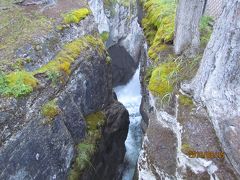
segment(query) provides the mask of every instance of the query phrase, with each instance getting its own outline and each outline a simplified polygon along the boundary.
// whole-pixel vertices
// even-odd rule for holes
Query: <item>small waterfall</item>
[[[120,86],[119,86],[114,89],[117,95],[119,101],[126,107],[129,112],[130,120],[129,130],[127,138],[125,142],[126,150],[125,158],[124,163],[124,169],[123,173],[122,180],[132,180],[134,175],[135,169],[137,162],[140,150],[141,150],[142,135],[142,131],[140,126],[141,120],[141,115],[139,111],[139,109],[141,101],[141,88],[139,78],[139,74],[140,68],[138,68],[135,73],[133,77],[126,85]]]

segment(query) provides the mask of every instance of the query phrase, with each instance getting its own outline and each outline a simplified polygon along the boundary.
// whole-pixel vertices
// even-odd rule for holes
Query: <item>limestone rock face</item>
[[[232,180],[239,179],[239,175],[233,165],[229,160],[227,153],[224,148],[219,137],[212,119],[209,107],[206,104],[206,108],[200,104],[196,104],[191,97],[187,96],[178,85],[175,88],[168,100],[168,102],[164,102],[162,97],[155,93],[148,90],[146,78],[151,62],[145,56],[141,63],[141,77],[142,93],[143,97],[140,109],[143,118],[142,123],[142,128],[145,133],[143,140],[142,149],[139,156],[135,178],[138,179],[198,179],[230,179]],[[205,99],[197,98],[200,93],[205,91],[196,91],[198,86],[193,86],[201,83],[203,79],[197,79],[197,81],[193,81],[191,85],[182,87],[190,87],[187,92],[194,92],[194,97],[207,104],[210,99]],[[214,157],[196,156],[196,152],[210,152],[215,153]],[[235,154],[237,151],[237,135],[232,132],[228,134],[234,140],[236,145]],[[218,114],[222,116],[220,120],[238,111],[232,108],[232,112],[228,111],[228,115]],[[215,55],[212,49],[212,38],[206,50]],[[224,158],[216,158],[217,152],[225,152]],[[167,59],[168,54],[160,53],[162,60]],[[238,71],[231,75],[221,75],[225,77],[231,77],[236,75]],[[234,34],[238,32],[238,28],[234,27],[231,32],[236,32]],[[209,68],[214,70],[214,64],[208,64]],[[213,97],[209,89],[207,98]],[[207,66],[202,67],[202,72],[208,69]],[[218,80],[215,84],[221,84],[222,80]],[[215,58],[220,57],[220,48],[219,53]],[[191,151],[195,152],[194,156],[191,155]],[[235,91],[232,95],[239,95]],[[214,100],[221,102],[220,98]],[[214,108],[215,103],[210,106]],[[221,29],[216,25],[217,30]],[[217,44],[221,47],[221,42]],[[212,75],[211,78],[218,77]],[[234,79],[232,82],[238,83]],[[227,35],[226,30],[223,34]],[[238,43],[232,43],[234,46]],[[203,73],[207,77],[211,77]],[[205,102],[202,100],[209,100]],[[224,108],[228,107],[222,105]],[[228,148],[234,149],[229,146]],[[223,68],[226,66],[220,66]],[[233,120],[231,123],[235,123]],[[235,68],[237,68],[235,63]],[[219,133],[224,134],[224,132]],[[238,12],[237,10],[233,11]]]
[[[240,110],[239,87],[240,82],[239,75],[239,59],[240,51],[239,47],[240,41],[240,23],[239,18],[240,2],[236,0],[226,1],[226,3],[223,12],[216,23],[213,33],[205,51],[199,70],[197,74],[190,84],[184,84],[182,87],[185,91],[193,95],[194,99],[206,106],[208,112],[211,118],[212,123],[219,139],[231,163],[240,174],[240,156],[239,152],[240,144],[238,138],[240,136],[239,125]]]
[[[114,86],[126,83],[129,79],[134,73],[138,65],[140,54],[143,47],[143,40],[144,38],[142,30],[138,22],[137,6],[137,2],[133,1],[118,1],[114,2],[109,1],[109,2],[101,0],[89,0],[89,5],[98,24],[98,28],[100,33],[107,32],[109,33],[109,37],[105,45],[109,48],[109,54],[112,59],[113,75],[113,80]],[[115,51],[113,52],[119,51],[117,59],[112,53],[113,48]],[[126,62],[128,61],[129,66],[119,64],[119,61]]]
[[[199,23],[202,16],[204,4],[204,0],[180,0],[178,4],[175,26],[175,36],[174,45],[175,53],[179,55],[179,54],[183,54],[183,53],[188,56],[195,56],[198,51],[200,44],[200,40]]]

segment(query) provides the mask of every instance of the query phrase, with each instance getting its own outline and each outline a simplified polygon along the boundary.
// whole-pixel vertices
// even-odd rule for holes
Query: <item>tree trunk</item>
[[[192,93],[195,100],[203,104],[207,109],[216,132],[227,156],[232,164],[240,175],[240,96],[240,0],[225,0],[225,4],[223,12],[216,23],[210,40],[205,50],[201,64],[197,74],[190,84],[183,84],[182,88],[185,92]]]
[[[179,0],[175,25],[175,35],[174,46],[175,52],[177,55],[182,54],[184,54],[189,57],[194,56],[198,51],[200,44],[200,39],[199,26],[200,20],[202,16],[205,0]]]

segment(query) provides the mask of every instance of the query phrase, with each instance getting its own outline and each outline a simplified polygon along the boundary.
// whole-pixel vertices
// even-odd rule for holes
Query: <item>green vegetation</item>
[[[115,13],[114,8],[115,3],[116,5],[117,0],[105,0],[103,1],[104,5],[103,3],[104,7],[104,9],[108,10],[110,12],[111,16],[114,16]]]
[[[103,42],[106,42],[108,40],[109,36],[109,32],[104,31],[104,32],[101,33],[101,38]]]
[[[33,72],[20,71],[12,72],[8,74],[0,73],[0,95],[19,97],[27,95],[32,92],[37,85],[37,79],[33,76],[39,73],[45,73],[48,75],[48,79],[52,80],[52,83],[55,84],[61,75],[69,75],[71,72],[71,64],[80,56],[82,52],[90,48],[97,50],[100,55],[103,56],[105,49],[104,45],[100,38],[96,38],[89,35],[73,41],[65,45],[62,50],[58,53],[54,59],[45,65]]]
[[[102,56],[105,49],[104,45],[100,39],[94,37],[89,35],[90,36],[85,36],[79,39],[78,39],[66,44],[61,51],[57,54],[55,58],[47,64],[38,69],[34,74],[47,72],[51,74],[51,72],[55,73],[57,74],[61,72],[67,74],[67,75],[71,73],[71,68],[70,70],[71,63],[72,63],[82,54],[80,53],[90,48],[95,48]]]
[[[176,4],[175,0],[146,0],[144,3],[144,11],[146,12],[145,16],[142,21],[143,29],[149,45],[149,50],[148,54],[151,59],[157,61],[158,57],[158,53],[162,51],[167,49],[167,46],[163,45],[165,44],[171,44],[173,41],[175,21],[176,8]]]
[[[180,95],[179,97],[179,101],[180,105],[187,106],[192,106],[193,104],[193,102],[191,98],[187,96],[183,95]]]
[[[49,80],[51,81],[51,85],[56,86],[58,82],[59,77],[61,76],[59,72],[52,71],[48,71],[47,73],[48,79]]]
[[[97,149],[97,144],[101,137],[101,127],[102,127],[104,123],[106,118],[104,114],[101,112],[96,112],[85,117],[86,122],[87,126],[87,134],[85,140],[77,146],[77,155],[76,160],[71,171],[70,170],[69,179],[71,180],[75,180],[79,179],[80,176],[82,171],[87,168],[92,166],[91,161],[92,156],[93,156]]]
[[[78,23],[82,20],[87,16],[90,14],[90,10],[86,8],[80,8],[82,9],[75,10],[70,12],[63,15],[63,21],[65,24]]]
[[[43,105],[41,111],[43,116],[48,117],[46,118],[52,119],[58,115],[60,111],[58,105],[57,106],[57,101],[55,100],[51,100],[53,101],[50,101]]]
[[[154,71],[154,66],[151,66],[147,67],[147,68],[145,72],[145,75],[144,80],[148,85],[150,80],[150,79],[152,75],[153,69]]]
[[[175,78],[179,70],[178,64],[174,62],[165,62],[167,63],[163,63],[153,70],[152,75],[149,82],[149,87],[148,85],[149,90],[163,98],[173,92],[176,82]]]
[[[191,79],[195,74],[198,68],[199,63],[201,59],[201,55],[191,59],[186,59],[185,57],[181,56],[176,58],[169,55],[169,57],[165,57],[166,61],[160,64],[155,68],[151,68],[151,76],[149,82],[148,89],[156,95],[161,97],[162,99],[166,100],[167,96],[169,98],[176,89],[177,91],[181,81]],[[186,100],[185,98],[183,101]]]
[[[23,9],[19,6],[14,6],[13,0],[7,1],[1,1],[0,3],[0,7],[9,7],[5,10],[0,11],[0,55],[1,59],[0,70],[5,72],[9,72],[13,69],[15,70],[20,68],[16,65],[18,59],[14,58],[14,53],[16,49],[28,43],[34,43],[32,39],[37,36],[41,36],[47,34],[51,30],[52,26],[52,20],[44,16],[37,12],[32,12],[30,13]]]
[[[182,144],[181,149],[181,150],[184,154],[188,154],[189,150],[190,152],[192,148],[191,148],[189,144],[185,143],[186,144]]]
[[[204,16],[201,18],[200,27],[200,34],[201,34],[200,38],[201,42],[201,46],[204,47],[206,46],[209,40],[213,30],[213,26],[212,25],[214,20],[210,17],[208,16]]]
[[[108,56],[106,58],[106,64],[109,64],[107,65],[111,64],[111,58],[112,57]]]
[[[21,97],[26,95],[32,92],[33,90],[37,85],[37,79],[33,77],[34,76],[30,73],[25,71],[16,71],[18,72],[13,72],[9,74],[5,75],[4,73],[0,73],[0,94],[7,96]]]

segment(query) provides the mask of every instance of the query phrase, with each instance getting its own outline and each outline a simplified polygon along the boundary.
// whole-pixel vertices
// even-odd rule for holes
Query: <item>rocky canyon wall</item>
[[[199,32],[195,32],[193,36],[183,40],[190,42],[194,39],[194,35],[200,35],[199,40],[199,53],[190,58],[185,55],[174,56],[173,35],[169,38],[168,34],[172,34],[171,21],[166,21],[173,18],[176,12],[172,11],[168,14],[173,7],[173,1],[164,4],[164,1],[157,2],[149,0],[144,3],[145,18],[142,23],[144,28],[146,37],[148,41],[148,58],[142,61],[141,79],[143,90],[143,97],[141,107],[141,111],[143,118],[143,127],[145,134],[137,167],[136,179],[239,179],[238,166],[236,162],[238,161],[238,144],[235,138],[238,137],[236,120],[238,116],[237,91],[236,85],[238,82],[237,78],[238,68],[237,62],[238,52],[236,47],[238,38],[238,28],[237,24],[238,20],[238,1],[227,2],[223,14],[215,24],[213,33],[207,46],[203,53],[203,49],[211,34],[212,21],[205,23],[205,17],[201,18],[199,26]],[[186,21],[185,17],[179,17],[179,9],[183,2],[188,6],[194,3],[180,0],[176,19],[181,18]],[[167,32],[159,25],[162,21],[169,22]],[[195,17],[190,11],[185,11],[188,17]],[[190,26],[188,30],[198,31],[196,27]],[[183,82],[189,81],[193,78],[190,84],[184,84],[180,86]],[[196,48],[191,42],[187,48]],[[177,36],[179,32],[175,32],[175,38],[182,38]],[[148,23],[148,27],[144,27],[144,23]],[[230,23],[225,25],[227,18]],[[224,43],[219,41],[225,39]],[[162,32],[164,35],[157,33]],[[167,11],[161,14],[165,10]]]
[[[106,49],[99,33],[97,25],[86,1],[69,1],[66,5],[66,1],[17,1],[1,2],[1,25],[1,40],[5,45],[0,47],[1,63],[0,91],[0,179],[90,179],[96,177],[104,179],[114,179],[119,165],[123,160],[125,152],[124,142],[128,133],[129,116],[127,111],[113,96],[111,60],[108,56]],[[94,170],[94,174],[88,174]]]

